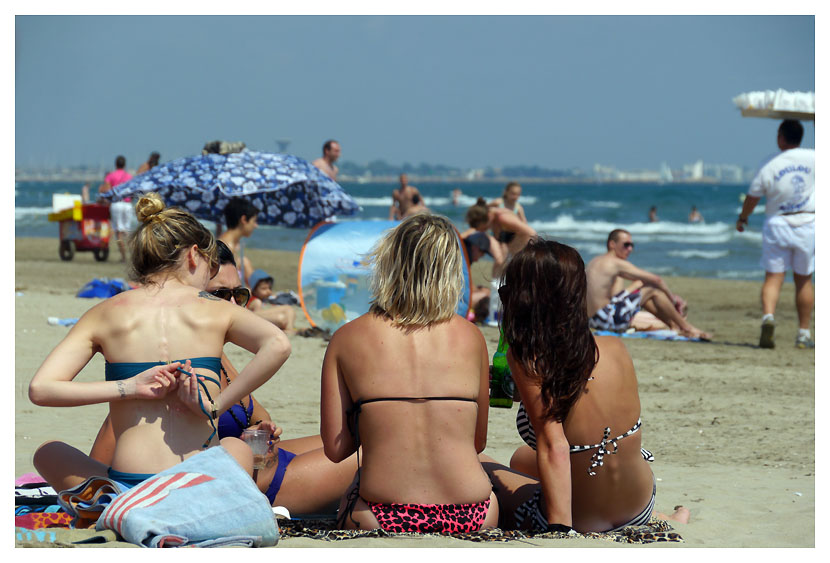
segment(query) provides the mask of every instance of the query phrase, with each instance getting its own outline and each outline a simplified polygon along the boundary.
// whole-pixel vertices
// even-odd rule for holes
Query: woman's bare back
[[[463,400],[382,401],[362,405],[359,417],[360,440],[363,447],[360,491],[363,498],[376,502],[451,503],[480,502],[490,496],[490,484],[477,458],[477,443],[486,440],[486,420],[482,437],[480,414],[482,390],[482,373],[484,373],[484,414],[486,418],[486,381],[487,359],[483,338],[474,326],[457,316],[449,321],[413,331],[402,330],[381,317],[367,314],[339,330],[332,342],[336,347],[337,361],[353,401],[382,398],[418,397],[455,397]]]
[[[223,336],[230,318],[222,312],[226,307],[217,302],[215,297],[189,286],[166,287],[163,291],[156,286],[145,286],[120,294],[102,303],[94,314],[95,326],[91,338],[109,364],[138,362],[143,363],[183,361],[196,358],[219,358],[224,342]],[[175,391],[155,401],[142,399],[111,402],[110,409],[116,445],[112,466],[117,470],[141,473],[154,473],[170,466],[198,452],[213,430],[208,417],[201,413],[195,413],[183,404]],[[220,388],[211,379],[218,381],[218,374],[204,367],[194,367],[195,373],[208,377],[203,380],[207,392],[215,398]]]
[[[570,454],[574,527],[578,529],[609,529],[626,522],[641,511],[649,501],[653,488],[652,471],[641,453],[642,431],[638,430],[615,442],[616,446],[609,443],[606,449],[617,452],[602,456],[602,466],[593,468],[596,475],[589,475],[588,471],[598,452],[597,448]],[[637,382],[632,362],[620,339],[616,337],[596,337],[600,359],[586,387],[586,391],[573,406],[564,424],[565,432],[570,446],[601,444],[605,427],[610,427],[609,440],[624,435],[634,427],[640,416],[640,405],[637,388]]]

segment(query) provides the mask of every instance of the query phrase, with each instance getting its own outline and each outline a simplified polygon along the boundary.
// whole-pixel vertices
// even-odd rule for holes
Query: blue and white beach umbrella
[[[338,184],[307,161],[292,155],[243,150],[239,153],[198,155],[170,161],[113,188],[102,196],[115,201],[151,192],[159,193],[167,205],[183,207],[199,218],[224,223],[223,209],[232,197],[244,197],[260,210],[257,219],[260,224],[285,226],[295,228],[308,228],[334,215],[349,216],[358,212],[361,208]]]

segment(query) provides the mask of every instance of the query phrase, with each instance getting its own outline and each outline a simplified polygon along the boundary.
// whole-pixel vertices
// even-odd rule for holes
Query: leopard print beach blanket
[[[683,538],[666,521],[653,518],[646,524],[641,526],[630,526],[616,532],[606,533],[589,533],[572,536],[562,533],[553,532],[537,533],[513,530],[490,529],[472,533],[433,534],[391,533],[382,530],[338,530],[334,519],[279,520],[281,540],[289,540],[293,537],[300,537],[332,541],[360,538],[423,537],[450,537],[475,542],[499,542],[520,541],[530,539],[556,539],[585,538],[624,543],[644,544],[658,542],[684,542]]]

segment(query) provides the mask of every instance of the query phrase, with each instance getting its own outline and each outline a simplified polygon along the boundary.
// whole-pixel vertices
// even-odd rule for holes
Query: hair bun
[[[486,200],[482,197],[478,197],[475,205],[480,206],[486,206],[487,204]]]
[[[150,221],[152,217],[160,213],[165,208],[165,204],[159,195],[155,193],[150,193],[141,197],[136,205],[135,211],[137,218],[140,223],[146,223]]]

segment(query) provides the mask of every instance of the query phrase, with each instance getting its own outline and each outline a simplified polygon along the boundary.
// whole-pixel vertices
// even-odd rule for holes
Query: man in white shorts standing
[[[811,315],[814,304],[814,291],[812,280],[814,268],[815,234],[815,154],[813,149],[800,148],[803,132],[803,126],[796,120],[784,120],[778,130],[777,143],[782,152],[764,165],[751,184],[736,224],[737,231],[743,232],[751,213],[762,197],[766,197],[766,218],[763,228],[761,265],[766,273],[761,293],[763,313],[760,342],[760,348],[774,348],[775,310],[787,270],[792,269],[799,328],[795,346],[802,349],[815,347],[810,332]]]
[[[125,236],[129,233],[134,213],[134,208],[130,197],[123,200],[114,202],[110,206],[110,212],[113,230],[115,233],[117,243],[121,257],[121,262],[125,262],[126,258]],[[99,194],[107,192],[116,186],[130,180],[133,177],[125,170],[126,160],[124,156],[118,155],[115,161],[116,169],[107,174],[104,181],[99,187]]]

